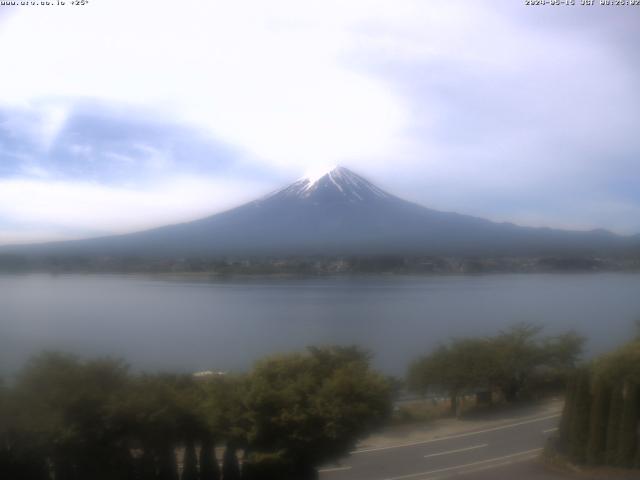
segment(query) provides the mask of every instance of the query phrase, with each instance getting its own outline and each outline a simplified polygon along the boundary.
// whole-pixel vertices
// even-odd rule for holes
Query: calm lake
[[[32,275],[0,275],[0,368],[5,375],[22,365],[28,356],[43,349],[65,350],[84,355],[109,355],[125,358],[135,369],[184,371],[245,369],[264,354],[302,349],[309,344],[357,344],[373,352],[375,366],[389,374],[402,374],[411,360],[449,337],[493,333],[518,321],[528,321],[543,325],[549,334],[572,328],[589,337],[589,354],[599,353],[630,338],[634,319],[640,318],[640,274],[537,274],[470,276],[386,276],[286,279],[204,280],[181,278],[104,275]]]

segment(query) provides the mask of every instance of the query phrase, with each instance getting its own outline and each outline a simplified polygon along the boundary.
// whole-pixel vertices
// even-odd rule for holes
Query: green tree
[[[203,413],[206,420],[207,430],[215,435],[215,438],[243,446],[246,435],[247,425],[247,413],[245,403],[245,399],[248,386],[246,376],[230,375],[205,377],[199,383],[203,396],[202,403]]]
[[[280,480],[290,478],[306,478],[297,476],[291,464],[287,458],[285,452],[279,451],[280,452],[256,453],[250,453],[243,464],[242,473],[242,480]]]
[[[615,386],[612,390],[608,419],[606,443],[605,462],[609,465],[615,465],[617,461],[617,456],[620,433],[620,429],[622,418],[623,405],[624,401],[621,386]]]
[[[9,392],[1,378],[0,380],[0,472],[9,472],[13,459],[13,453],[11,447],[9,429],[9,420],[10,416],[9,405]]]
[[[131,473],[132,461],[128,445],[123,441],[121,420],[113,406],[125,394],[127,383],[127,367],[120,362],[108,359],[83,362],[72,356],[53,353],[45,353],[31,360],[18,377],[15,388],[16,418],[21,435],[31,439],[32,447],[38,449],[42,459],[53,465],[57,479],[91,478],[96,479],[127,478]]]
[[[538,335],[543,328],[522,322],[500,333],[492,342],[492,346],[495,352],[498,371],[495,377],[495,382],[502,392],[505,399],[509,402],[515,401],[537,367],[544,364],[546,356],[538,341]]]
[[[640,438],[638,438],[636,451],[634,461],[634,468],[639,469],[640,469]]]
[[[471,339],[454,339],[447,345],[441,345],[434,352],[412,363],[409,369],[408,380],[409,387],[413,390],[425,393],[446,393],[450,396],[451,413],[458,414],[458,397],[470,389],[490,386],[498,374],[498,367],[491,342],[485,338]]]
[[[608,465],[632,466],[634,462],[635,448],[637,441],[638,401],[638,387],[640,383],[640,340],[635,340],[598,359],[595,366],[596,373],[601,377],[606,378],[614,387],[607,431],[607,446],[606,459]]]
[[[390,388],[385,378],[369,369],[369,355],[353,347],[311,348],[306,354],[279,355],[258,362],[248,378],[245,402],[247,414],[246,446],[255,460],[261,457],[269,460],[270,468],[275,468],[271,463],[279,462],[283,472],[291,472],[280,479],[303,480],[316,477],[315,466],[341,457],[354,448],[357,440],[383,421],[390,414],[391,400]],[[252,468],[261,468],[254,464]]]
[[[586,369],[580,369],[577,374],[572,418],[569,427],[569,454],[571,459],[575,462],[580,463],[584,463],[586,459],[587,446],[589,439],[589,425],[591,405],[590,380],[590,372]]]
[[[640,397],[640,389],[638,385],[631,382],[624,384],[623,393],[623,401],[622,417],[620,425],[616,464],[622,467],[631,468],[634,464],[637,445],[637,436],[638,424],[640,417],[639,407]]]
[[[48,474],[45,461],[46,453],[40,438],[33,432],[24,431],[22,423],[25,419],[14,392],[0,383],[0,471],[4,477],[17,480],[48,480]]]
[[[240,469],[238,460],[237,455],[237,450],[235,445],[233,442],[229,442],[226,447],[224,452],[223,459],[223,465],[222,472],[223,480],[240,480]]]
[[[205,434],[202,439],[200,455],[200,476],[201,480],[220,480],[220,472],[218,462],[215,454],[214,445],[215,445],[211,435]]]
[[[545,365],[561,370],[571,370],[575,369],[582,355],[585,341],[585,337],[574,331],[570,331],[561,334],[544,338],[540,346]]]
[[[611,390],[606,380],[601,378],[595,380],[593,388],[593,400],[590,417],[589,426],[589,441],[587,447],[586,458],[588,464],[595,465],[603,464],[605,459],[606,445],[607,427],[611,395]]]
[[[561,418],[559,445],[564,451],[568,451],[570,457],[575,463],[605,464],[631,468],[640,464],[640,442],[638,430],[640,423],[640,341],[635,340],[620,348],[595,360],[589,368],[579,369],[570,380],[562,420]],[[591,396],[588,387],[589,379],[593,380]],[[588,438],[585,451],[585,438]],[[590,401],[590,413],[587,413]]]
[[[444,345],[439,346],[436,350],[412,363],[408,375],[408,385],[410,389],[424,393],[429,391],[434,393],[445,392],[450,396],[452,411],[457,411],[457,399],[460,394],[480,388],[498,389],[506,400],[510,402],[517,400],[527,388],[541,384],[540,380],[552,379],[560,375],[562,379],[561,388],[566,382],[567,374],[575,365],[581,353],[584,339],[572,332],[542,339],[539,335],[542,328],[528,324],[518,324],[492,337],[484,337],[455,339]]]
[[[567,453],[570,437],[571,427],[575,413],[576,391],[577,382],[575,376],[572,376],[568,379],[563,410],[559,426],[559,443],[562,453]]]
[[[192,447],[195,441],[200,439],[209,431],[203,406],[204,394],[200,386],[191,376],[183,375],[160,374],[156,375],[143,375],[133,378],[130,382],[130,387],[119,407],[120,414],[126,421],[127,434],[132,443],[143,450],[146,462],[153,465],[153,469],[161,479],[172,480],[177,479],[176,447],[182,443]]]
[[[200,478],[198,467],[198,463],[196,451],[195,446],[193,440],[188,440],[185,445],[183,463],[183,469],[181,477],[181,480],[199,480]]]

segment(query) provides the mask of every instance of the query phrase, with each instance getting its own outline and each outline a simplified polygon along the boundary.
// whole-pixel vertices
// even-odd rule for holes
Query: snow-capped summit
[[[390,195],[362,177],[348,169],[340,166],[334,166],[319,172],[314,172],[303,177],[287,187],[276,192],[266,198],[282,197],[295,198],[316,201],[361,202],[390,197]]]
[[[333,166],[321,168],[323,167],[313,168],[307,171],[304,176],[298,180],[307,180],[311,185],[327,175],[341,168],[339,165],[331,165]]]

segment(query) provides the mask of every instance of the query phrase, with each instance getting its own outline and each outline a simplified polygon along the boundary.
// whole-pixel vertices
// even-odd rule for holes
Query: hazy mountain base
[[[179,264],[186,259],[220,259],[255,269],[269,271],[296,268],[319,270],[313,265],[316,259],[330,259],[331,269],[345,268],[339,260],[365,257],[364,268],[376,271],[391,269],[439,271],[457,271],[459,262],[433,261],[451,257],[477,261],[472,268],[518,270],[525,261],[513,261],[517,266],[504,267],[493,259],[560,257],[584,263],[584,258],[640,256],[640,236],[622,236],[604,230],[576,231],[518,226],[510,223],[499,223],[472,216],[434,210],[405,200],[385,192],[362,177],[344,168],[338,167],[319,178],[300,180],[271,194],[235,208],[199,220],[121,235],[37,244],[0,246],[0,254],[12,254],[40,260],[54,259],[62,264],[76,263],[95,264],[95,259],[108,264],[121,261],[131,264],[137,259],[144,265],[159,264],[161,270],[171,269],[184,270]],[[349,267],[355,271],[360,267]]]
[[[303,275],[378,274],[468,274],[499,273],[591,272],[640,272],[640,256],[616,257],[563,256],[551,257],[477,257],[395,256],[391,255],[335,257],[329,256],[312,256],[243,258],[239,257],[213,258],[200,257],[188,258],[154,258],[133,256],[121,257],[67,256],[32,256],[13,254],[0,254],[0,272],[109,273],[155,273],[202,274],[218,276],[237,275]]]

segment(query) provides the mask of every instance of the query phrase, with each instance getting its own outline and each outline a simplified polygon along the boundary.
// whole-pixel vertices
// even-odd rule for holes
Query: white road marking
[[[382,447],[367,448],[350,452],[351,455],[373,452],[426,444],[447,440],[467,437],[515,427],[559,417],[562,415],[559,413],[557,414],[532,419],[511,424],[504,425],[478,431],[470,432],[459,434],[427,440]]]
[[[446,455],[473,450],[483,448],[488,446],[488,444],[479,444],[481,445],[477,445],[469,447],[453,450],[425,455],[424,458],[428,458]]]
[[[544,449],[538,448],[534,449],[494,458],[479,461],[466,464],[459,465],[423,472],[388,478],[384,480],[400,480],[431,475],[433,474],[445,472],[474,466],[508,459],[512,458],[540,452]]]
[[[327,468],[318,470],[318,473],[327,473],[341,471],[346,471],[351,469],[353,467],[349,466],[343,466],[345,467],[341,467]]]
[[[518,458],[497,463],[492,463],[492,464],[451,473],[433,477],[429,477],[429,479],[421,479],[424,480],[442,480],[448,478],[463,476],[468,475],[482,471],[490,470],[520,462],[529,460],[537,458],[539,452],[531,454],[518,457]]]
[[[548,430],[543,430],[543,432],[541,433],[545,434],[557,431],[558,429],[558,427],[554,427],[556,428],[546,429]]]

